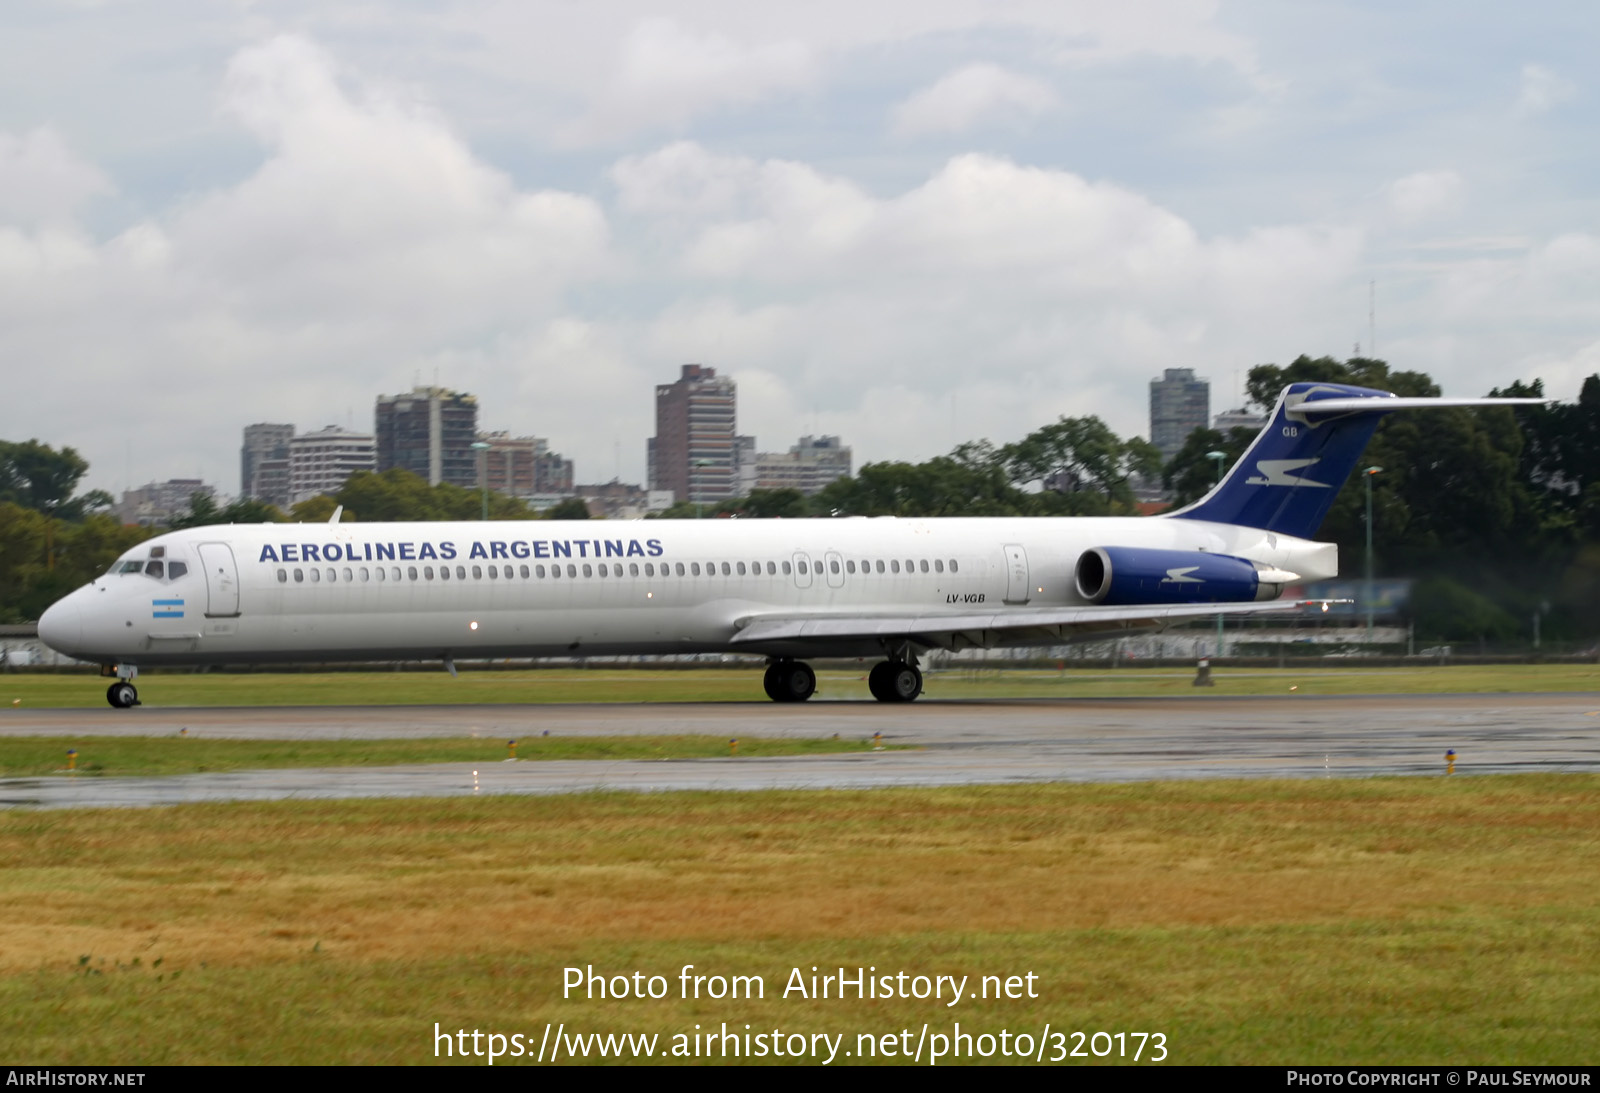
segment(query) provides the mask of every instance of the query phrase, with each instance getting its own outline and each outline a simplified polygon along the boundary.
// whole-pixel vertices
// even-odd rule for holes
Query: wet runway
[[[712,704],[257,708],[8,711],[0,714],[0,741],[6,735],[138,735],[294,739],[373,739],[399,737],[672,734],[784,737],[839,736],[864,743],[860,755],[655,761],[564,761],[279,770],[141,778],[56,777],[0,780],[0,806],[69,807],[162,805],[195,801],[566,793],[587,791],[748,790],[775,788],[856,788],[1057,781],[1124,781],[1228,777],[1343,777],[1443,773],[1446,749],[1458,752],[1457,774],[1523,771],[1600,771],[1600,696],[1590,694],[1470,695],[1026,700],[924,703],[887,708],[873,702],[790,707],[764,703]],[[867,745],[875,731],[888,743],[917,745],[920,750],[873,752]]]

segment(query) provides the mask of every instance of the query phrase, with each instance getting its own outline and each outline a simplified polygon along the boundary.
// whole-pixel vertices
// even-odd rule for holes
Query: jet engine
[[[1149,605],[1270,600],[1278,597],[1286,585],[1299,580],[1298,575],[1233,556],[1194,551],[1114,547],[1103,547],[1086,550],[1075,565],[1075,578],[1078,594],[1091,603],[1109,605]]]

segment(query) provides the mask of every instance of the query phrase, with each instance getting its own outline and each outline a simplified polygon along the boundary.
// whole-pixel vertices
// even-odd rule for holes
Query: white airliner
[[[38,624],[42,640],[67,655],[105,665],[111,706],[136,705],[139,667],[304,661],[438,659],[453,672],[456,658],[747,652],[769,657],[764,689],[775,701],[805,701],[816,689],[807,657],[881,657],[869,676],[870,692],[882,702],[913,701],[923,690],[917,657],[926,650],[1061,643],[1154,630],[1210,614],[1300,610],[1306,604],[1277,599],[1287,584],[1337,575],[1336,546],[1310,541],[1383,414],[1401,409],[1538,403],[1538,399],[1417,399],[1343,385],[1300,383],[1286,387],[1268,424],[1218,488],[1185,510],[1154,518],[1021,518],[393,523],[227,525],[187,529],[155,537],[125,554],[101,577],[49,607]]]

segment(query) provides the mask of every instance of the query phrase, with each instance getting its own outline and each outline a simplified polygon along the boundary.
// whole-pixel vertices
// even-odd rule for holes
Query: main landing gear
[[[902,661],[888,660],[874,665],[868,677],[869,692],[880,702],[909,702],[914,700],[922,693],[923,685],[922,675],[916,666]]]
[[[772,662],[767,668],[764,678],[764,688],[768,697],[777,702],[804,702],[814,694],[816,689],[816,677],[812,669],[804,663],[786,659]]]
[[[106,694],[107,700],[112,707],[121,709],[135,706],[140,704],[135,686],[130,682],[119,680],[108,687]]]
[[[915,665],[902,660],[887,660],[874,665],[868,677],[869,690],[878,701],[888,703],[901,703],[913,701],[922,694],[923,680],[921,672]],[[764,688],[768,697],[777,702],[804,702],[816,692],[815,672],[805,663],[781,658],[770,663],[764,677]]]

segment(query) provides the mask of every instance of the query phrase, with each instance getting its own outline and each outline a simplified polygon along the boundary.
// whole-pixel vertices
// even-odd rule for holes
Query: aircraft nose
[[[69,655],[81,647],[83,628],[80,606],[69,597],[53,605],[44,612],[38,623],[39,638],[48,646],[58,652]]]

